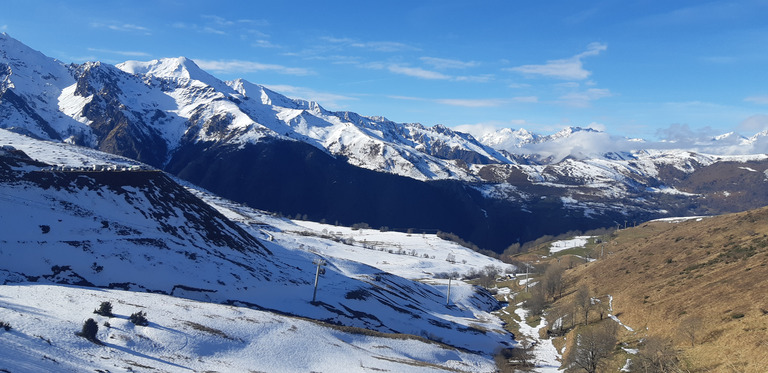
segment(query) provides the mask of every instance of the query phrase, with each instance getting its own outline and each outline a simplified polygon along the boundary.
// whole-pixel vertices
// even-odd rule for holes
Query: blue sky
[[[616,135],[657,139],[673,136],[709,136],[734,131],[749,136],[768,128],[768,0],[720,1],[468,1],[245,1],[49,1],[3,0],[0,30],[41,52],[65,62],[101,61],[111,63],[185,55],[222,80],[243,78],[289,96],[315,100],[330,110],[351,110],[367,116],[380,115],[398,122],[418,122],[430,126],[436,123],[467,130],[510,127],[548,134],[567,126],[591,126]]]

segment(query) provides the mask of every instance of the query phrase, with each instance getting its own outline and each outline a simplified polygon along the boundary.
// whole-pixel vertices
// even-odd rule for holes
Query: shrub
[[[93,311],[93,313],[103,316],[108,317],[112,317],[113,315],[112,310],[112,306],[111,302],[105,301],[100,304],[99,308]]]
[[[79,335],[77,336],[83,337],[92,342],[99,344],[101,343],[97,337],[98,329],[98,325],[94,319],[90,318],[83,323],[81,332],[75,334]]]
[[[129,321],[135,325],[143,326],[147,326],[149,325],[149,321],[146,317],[146,313],[142,311],[140,311],[130,315],[129,320]]]
[[[3,330],[8,331],[12,328],[11,326],[8,322],[2,321],[0,321],[0,328],[5,329]]]

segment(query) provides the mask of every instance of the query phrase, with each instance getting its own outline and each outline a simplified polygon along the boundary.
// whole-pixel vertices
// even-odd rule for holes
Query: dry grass
[[[586,284],[597,296],[613,294],[614,313],[626,324],[638,331],[632,335],[624,335],[626,341],[642,338],[643,334],[657,334],[674,339],[690,362],[692,371],[739,372],[768,372],[768,208],[749,212],[678,223],[654,222],[618,232],[605,247],[611,254],[596,262],[576,267],[566,273],[567,293],[572,292],[582,284]],[[680,321],[688,317],[699,317],[703,322],[694,348],[679,330]]]

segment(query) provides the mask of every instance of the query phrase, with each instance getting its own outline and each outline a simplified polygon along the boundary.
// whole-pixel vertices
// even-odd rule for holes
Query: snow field
[[[0,368],[15,372],[48,371],[90,371],[100,369],[114,372],[149,369],[167,372],[214,371],[241,372],[256,371],[279,372],[317,371],[334,372],[394,371],[401,372],[431,372],[458,369],[462,371],[493,371],[493,363],[489,358],[413,339],[397,339],[349,333],[306,320],[238,307],[199,302],[155,294],[49,285],[2,285],[0,289],[0,320],[7,322],[13,327],[9,332],[0,332]],[[75,335],[87,318],[94,318],[99,324],[98,338],[105,345],[99,346]],[[127,320],[128,315],[140,310],[146,311],[150,326],[135,326]],[[91,313],[103,301],[112,302],[114,317],[104,317]]]
[[[562,240],[556,241],[552,243],[549,250],[550,254],[554,254],[558,252],[573,248],[584,247],[588,243],[588,239],[593,237],[591,236],[578,236],[571,239],[566,240]]]

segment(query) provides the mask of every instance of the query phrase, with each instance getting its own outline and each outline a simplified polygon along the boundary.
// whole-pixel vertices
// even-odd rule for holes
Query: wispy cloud
[[[392,41],[362,41],[350,38],[339,38],[327,36],[318,38],[322,41],[337,46],[342,46],[358,48],[372,51],[389,53],[407,51],[417,51],[421,49],[404,43]]]
[[[530,84],[522,83],[511,83],[507,85],[507,87],[515,89],[517,89],[528,88],[532,86]]]
[[[398,42],[382,41],[377,42],[357,42],[350,44],[350,46],[380,52],[390,52],[413,51],[417,51],[420,49],[403,43]]]
[[[273,43],[267,40],[257,40],[253,42],[252,41],[251,46],[261,48],[283,48],[279,45],[273,44]]]
[[[224,31],[210,26],[206,26],[202,28],[201,31],[205,33],[221,35],[227,35],[227,32]]]
[[[289,75],[305,76],[315,74],[312,70],[304,68],[288,67],[280,65],[270,64],[265,64],[252,61],[234,60],[195,60],[196,64],[203,69],[216,72],[229,73],[248,73],[260,71],[270,71],[282,74]]]
[[[331,110],[341,110],[346,108],[346,105],[341,102],[358,100],[358,98],[354,97],[325,92],[320,92],[310,88],[287,85],[269,85],[267,88],[286,95],[302,99],[314,101],[319,103],[324,107]]]
[[[534,103],[538,102],[538,98],[534,96],[526,96],[524,97],[516,97],[505,99],[437,99],[433,102],[452,106],[469,107],[477,108],[482,107],[497,107],[515,103]]]
[[[759,104],[768,105],[768,95],[763,95],[761,96],[751,96],[744,99],[744,101]]]
[[[421,57],[420,60],[426,64],[434,68],[439,70],[456,69],[464,69],[478,66],[480,64],[475,61],[464,61],[452,59],[439,58],[431,57]]]
[[[606,50],[607,46],[601,43],[592,43],[587,46],[587,50],[572,57],[564,59],[550,60],[544,64],[536,65],[524,65],[507,69],[509,71],[532,75],[536,75],[566,80],[582,80],[586,79],[591,75],[590,71],[584,69],[582,60],[586,57],[595,56]]]
[[[408,96],[387,96],[391,98],[402,100],[431,102],[444,105],[453,106],[474,108],[491,107],[497,107],[517,103],[534,103],[538,102],[538,98],[534,96],[503,98],[471,99],[447,98],[434,99]]]
[[[218,35],[239,35],[243,37],[256,35],[262,38],[267,36],[255,28],[269,26],[269,22],[265,20],[245,19],[229,19],[215,15],[200,15],[202,21],[197,23],[177,22],[173,23],[172,27],[180,29],[190,30],[203,33]]]
[[[93,22],[90,27],[96,28],[113,30],[114,31],[127,32],[138,33],[146,35],[151,35],[151,30],[145,27],[133,24],[116,22]]]
[[[749,133],[753,133],[760,132],[768,130],[768,115],[762,114],[756,114],[758,115],[753,115],[744,120],[739,124],[738,129],[745,132]]]
[[[149,53],[137,51],[122,51],[105,49],[93,48],[88,48],[88,51],[100,53],[113,54],[129,57],[149,57],[150,55]]]
[[[609,89],[592,88],[582,91],[572,92],[561,96],[559,101],[569,106],[580,107],[589,107],[592,101],[613,96]]]
[[[270,25],[269,21],[261,19],[228,19],[220,16],[214,15],[204,15],[200,16],[210,24],[216,25],[222,27],[230,27],[240,25],[244,25],[254,27],[266,27]]]
[[[0,31],[5,31],[9,28],[8,27],[7,25],[0,25]]]
[[[442,72],[400,64],[380,62],[370,62],[372,63],[357,64],[358,67],[377,70],[386,70],[392,73],[427,80],[444,80],[451,81],[474,82],[484,83],[492,80],[493,75],[458,76],[446,74]]]
[[[462,76],[458,76],[454,77],[454,81],[471,82],[480,83],[484,83],[492,81],[494,79],[494,75],[492,74],[482,74],[484,75]]]
[[[439,72],[431,71],[416,67],[411,67],[398,65],[394,64],[391,64],[386,67],[390,72],[402,75],[414,77],[422,79],[437,80],[448,80],[452,77]]]

